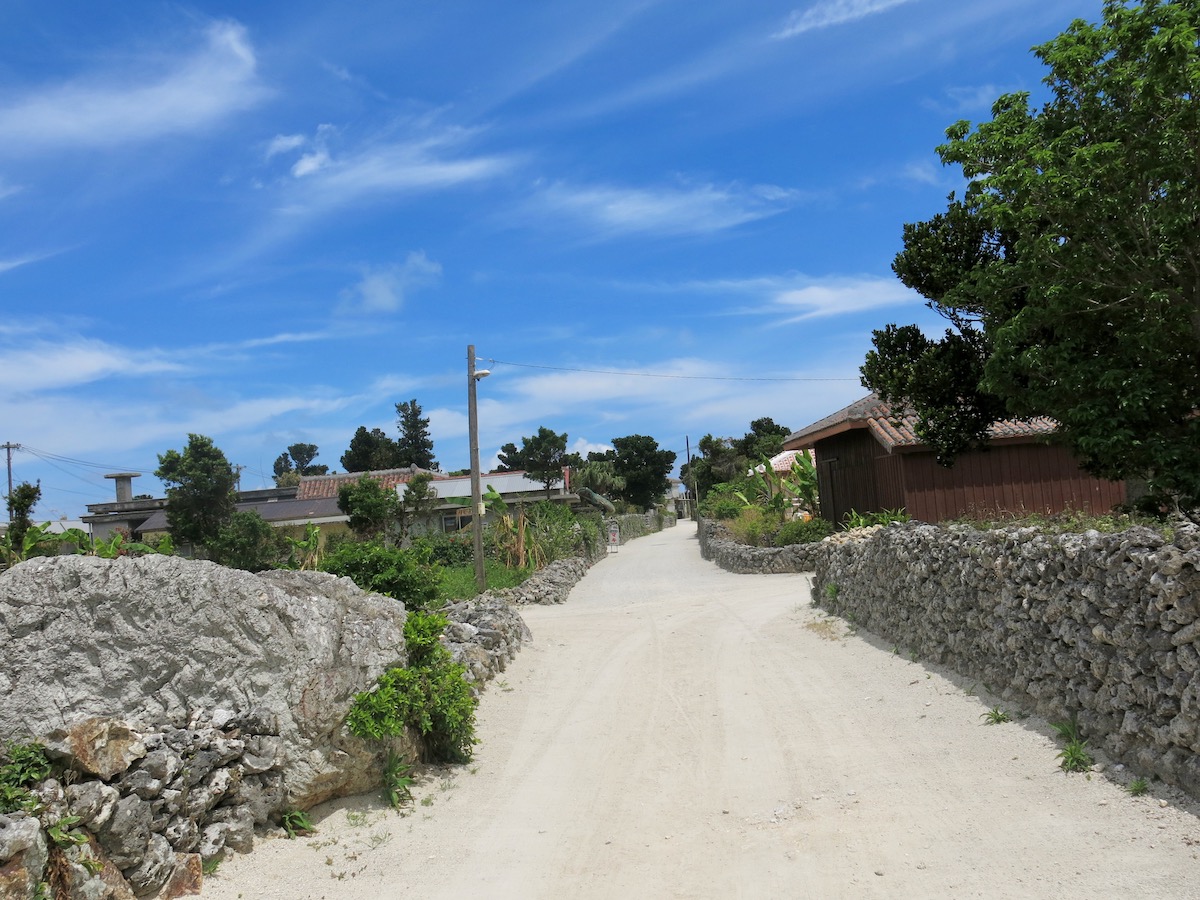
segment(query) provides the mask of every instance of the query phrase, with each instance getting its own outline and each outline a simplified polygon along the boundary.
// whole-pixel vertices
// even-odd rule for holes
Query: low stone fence
[[[1200,797],[1200,538],[1195,530],[1181,531],[1170,544],[1150,529],[1136,528],[1121,533],[1043,534],[1029,527],[982,531],[964,526],[939,527],[912,523],[890,526],[855,542],[825,542],[815,561],[814,602],[913,653],[976,679],[1004,699],[1053,721],[1076,719],[1085,739],[1143,775],[1153,775]]]
[[[732,540],[727,529],[718,522],[702,518],[698,523],[698,535],[702,557],[715,563],[723,569],[737,574],[775,574],[808,572],[813,571],[816,557],[822,544],[818,543],[797,544],[781,548],[753,547]]]

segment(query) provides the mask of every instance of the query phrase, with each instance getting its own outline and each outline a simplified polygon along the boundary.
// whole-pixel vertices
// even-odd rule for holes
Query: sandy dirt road
[[[988,727],[981,715],[998,701],[942,670],[915,662],[811,606],[806,575],[731,575],[700,559],[693,522],[683,521],[674,529],[635,541],[592,569],[562,606],[522,608],[535,638],[481,698],[477,759],[469,766],[427,772],[407,816],[391,812],[375,797],[350,798],[315,810],[319,834],[302,840],[262,839],[253,853],[228,860],[205,883],[204,898],[1021,898],[1200,898],[1200,823],[1193,805],[1162,789],[1134,799],[1113,779],[1060,773],[1052,729],[1036,718]]]

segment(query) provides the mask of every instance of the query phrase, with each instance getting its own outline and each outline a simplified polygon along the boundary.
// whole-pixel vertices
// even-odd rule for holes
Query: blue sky
[[[1073,18],[1100,19],[1100,0],[758,0],[559,2],[158,3],[6,2],[0,15],[0,442],[14,442],[13,479],[42,482],[37,519],[73,517],[114,496],[104,471],[142,471],[134,489],[158,495],[157,455],[208,434],[242,470],[243,488],[270,486],[272,461],[292,442],[314,442],[334,470],[358,425],[395,431],[395,402],[416,398],[426,412],[443,469],[467,466],[466,347],[472,343],[493,375],[479,384],[481,450],[486,464],[501,445],[550,426],[583,452],[628,434],[648,434],[680,456],[705,433],[740,436],[761,415],[797,430],[864,394],[856,378],[873,330],[893,321],[943,327],[890,273],[904,222],[929,218],[961,183],[933,151],[956,119],[984,120],[1001,92],[1039,89],[1044,70],[1028,48],[1060,33]]]

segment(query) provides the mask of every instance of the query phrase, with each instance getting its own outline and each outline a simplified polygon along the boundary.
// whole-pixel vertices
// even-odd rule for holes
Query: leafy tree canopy
[[[360,426],[352,438],[348,449],[339,460],[346,472],[364,472],[398,468],[407,463],[401,462],[398,444],[381,429],[377,428],[368,430],[365,426]]]
[[[429,418],[421,416],[422,410],[416,399],[395,404],[398,419],[397,423],[401,438],[396,443],[399,466],[414,466],[435,472],[438,468],[433,452],[433,442],[429,434]]]
[[[629,503],[644,509],[651,509],[670,489],[669,474],[674,466],[676,455],[673,451],[659,449],[656,439],[642,435],[631,435],[612,439],[613,450],[599,456],[612,461],[615,474],[624,481],[624,487],[616,491],[619,497]],[[589,453],[589,459],[598,455]]]
[[[746,476],[747,470],[782,451],[783,442],[791,430],[774,422],[772,418],[764,417],[750,422],[750,429],[742,438],[718,437],[707,433],[697,444],[698,456],[681,467],[681,476],[687,485],[696,491],[698,499],[703,500],[715,484],[739,484]]]
[[[340,487],[337,504],[339,509],[348,516],[348,525],[357,536],[363,539],[385,538],[388,533],[403,518],[403,510],[396,492],[386,488],[368,475],[362,475],[358,480]]]
[[[532,437],[522,437],[522,445],[519,451],[513,443],[505,444],[498,455],[500,463],[499,471],[525,471],[531,479],[542,483],[549,498],[553,486],[563,480],[563,467],[579,465],[582,461],[577,454],[567,452],[567,433],[558,434],[543,426]]]
[[[177,541],[207,547],[217,539],[222,529],[231,519],[235,510],[235,477],[232,467],[222,451],[205,435],[189,434],[188,444],[181,453],[172,449],[158,456],[159,467],[154,474],[166,485],[166,514],[171,535]]]
[[[314,464],[313,459],[320,454],[316,444],[296,443],[291,445],[274,462],[274,478],[277,488],[298,484],[301,476],[321,475],[328,474],[328,466],[323,464]]]
[[[920,418],[919,432],[945,462],[981,440],[995,417],[1050,416],[1059,423],[1057,435],[1092,473],[1107,478],[1145,478],[1160,492],[1191,508],[1200,505],[1200,215],[1200,3],[1106,0],[1099,25],[1076,20],[1064,33],[1033,51],[1048,67],[1049,101],[1036,110],[1025,93],[1007,94],[994,103],[992,120],[976,126],[957,122],[938,151],[944,163],[959,165],[969,183],[961,201],[951,196],[946,212],[904,228],[904,245],[893,270],[955,326],[939,340],[926,340],[914,326],[879,330],[862,371],[864,383],[892,403],[909,403]]]
[[[7,534],[13,546],[20,547],[25,535],[33,524],[31,516],[33,509],[41,498],[40,480],[34,484],[22,482],[13,487],[12,491],[6,498],[9,516],[9,526]]]

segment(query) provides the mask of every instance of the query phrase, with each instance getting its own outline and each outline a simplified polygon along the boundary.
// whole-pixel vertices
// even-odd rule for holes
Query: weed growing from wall
[[[379,679],[374,689],[357,695],[347,717],[347,724],[351,732],[360,737],[378,740],[402,734],[410,726],[416,728],[424,742],[425,755],[430,761],[460,763],[470,761],[476,740],[474,734],[477,701],[465,679],[465,666],[454,662],[449,652],[439,641],[448,619],[438,614],[414,611],[406,618],[404,630],[410,665],[387,670]]]

